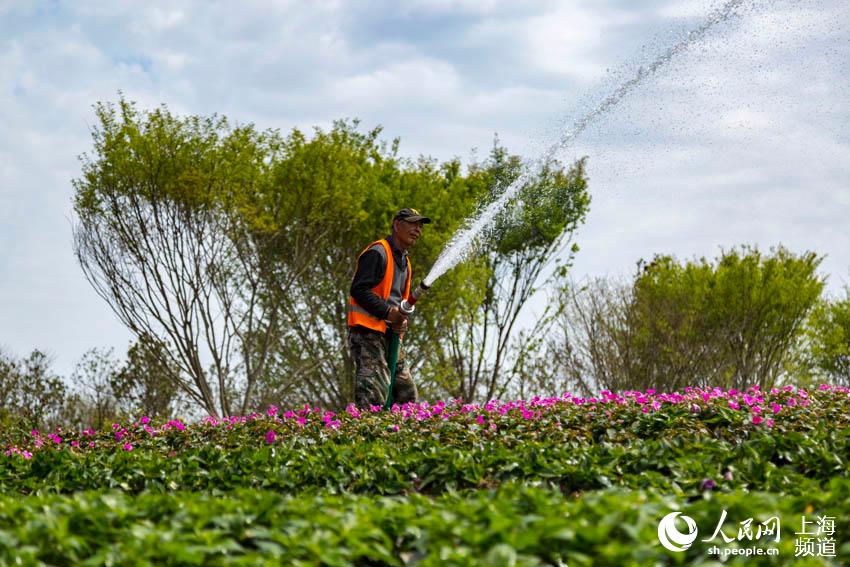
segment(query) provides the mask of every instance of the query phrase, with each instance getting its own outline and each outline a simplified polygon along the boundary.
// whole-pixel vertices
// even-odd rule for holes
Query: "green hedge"
[[[553,435],[547,438],[483,437],[475,430],[441,431],[446,440],[409,432],[368,440],[355,436],[341,436],[319,443],[307,436],[290,438],[287,442],[272,445],[256,442],[226,449],[210,442],[173,451],[139,448],[132,451],[40,451],[27,460],[18,456],[0,459],[0,491],[20,493],[120,489],[131,492],[177,490],[219,492],[241,488],[266,489],[289,493],[317,490],[371,494],[395,494],[414,491],[435,494],[451,489],[492,487],[507,481],[542,481],[559,487],[565,493],[610,487],[651,488],[670,493],[698,494],[704,481],[713,480],[720,490],[746,489],[797,494],[817,489],[834,477],[847,477],[846,455],[850,455],[850,429],[821,428],[807,432],[761,431],[738,443],[694,434],[687,430],[668,432],[659,439],[647,439],[639,443],[581,442]]]
[[[835,518],[835,559],[809,558],[793,564],[843,564],[850,558],[850,480],[835,480],[823,491],[791,498],[768,494],[707,494],[695,499],[665,497],[649,492],[612,489],[585,494],[579,500],[545,488],[507,484],[497,489],[445,494],[439,497],[371,497],[359,495],[321,495],[293,497],[267,491],[239,490],[224,496],[190,493],[128,495],[122,492],[88,492],[72,495],[0,496],[0,562],[64,564],[130,564],[351,565],[420,565],[601,565],[710,564],[718,558],[705,553],[712,544],[700,541],[711,536],[724,508],[728,514],[722,530],[733,538],[740,522],[753,517],[756,524],[776,514],[780,517],[780,541],[775,544],[771,538],[717,545],[723,548],[754,546],[779,548],[779,563],[786,564],[795,559],[795,531],[799,531],[803,514],[812,522],[820,515]],[[699,527],[698,539],[687,552],[675,553],[661,547],[656,532],[661,518],[676,509],[693,518]],[[729,556],[731,564],[778,564],[776,558]]]

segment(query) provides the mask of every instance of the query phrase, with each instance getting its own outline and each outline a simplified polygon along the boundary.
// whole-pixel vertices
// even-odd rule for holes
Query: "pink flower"
[[[267,415],[270,417],[277,415],[278,411],[278,407],[273,405],[268,407],[267,411]]]
[[[35,429],[34,428],[31,432],[31,436],[35,437],[39,437],[39,431]]]
[[[774,420],[772,419],[767,419],[766,422],[766,426],[770,428],[774,426]]]
[[[761,416],[755,415],[752,418],[752,422],[755,426],[756,425],[760,424],[763,420],[763,418]]]
[[[149,423],[150,419],[146,416],[142,416],[140,420],[140,423],[144,425],[146,425]]]
[[[120,441],[122,438],[125,432],[125,430],[121,429],[123,430],[116,431],[114,434],[115,439],[116,441]]]
[[[360,413],[355,404],[351,403],[346,408],[346,412],[350,415],[355,418],[359,418],[360,417]]]
[[[29,451],[20,449],[13,446],[6,450],[4,454],[8,456],[15,454],[21,455],[23,458],[27,460],[31,459],[32,455]]]
[[[267,444],[271,444],[275,442],[276,438],[276,433],[272,430],[267,431],[267,432],[265,436],[265,440]]]
[[[133,448],[132,444],[128,443],[126,443],[123,445],[123,449],[126,451],[132,451],[133,449]]]
[[[484,425],[484,422],[485,420],[483,415],[479,415],[477,418],[477,423],[480,425]]]
[[[95,446],[95,442],[91,441],[93,442],[89,442],[88,446],[91,448],[94,448]]]
[[[774,402],[771,406],[771,407],[773,414],[778,414],[780,411],[782,407],[781,404],[775,403]]]
[[[734,410],[739,410],[740,408],[739,404],[736,402],[732,400],[730,400],[729,403],[729,407]]]
[[[651,403],[652,410],[658,411],[661,407],[661,403],[658,401],[656,400]]]
[[[71,446],[77,448],[75,447],[79,447],[80,444],[79,441],[75,440],[71,442]]]
[[[398,424],[394,424],[392,428],[392,429],[394,432],[398,432],[399,431],[399,427]]]

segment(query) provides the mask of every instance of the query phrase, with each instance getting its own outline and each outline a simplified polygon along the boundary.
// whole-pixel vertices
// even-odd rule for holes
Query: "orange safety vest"
[[[349,299],[347,323],[349,327],[362,326],[380,332],[386,332],[387,327],[386,322],[373,316],[359,305],[351,295]],[[382,244],[387,260],[386,270],[383,278],[371,291],[386,301],[390,296],[394,275],[394,259],[389,243],[385,238],[372,243],[361,252],[358,258],[376,244]],[[407,257],[407,276],[402,295],[404,301],[409,297],[412,269],[409,257]]]

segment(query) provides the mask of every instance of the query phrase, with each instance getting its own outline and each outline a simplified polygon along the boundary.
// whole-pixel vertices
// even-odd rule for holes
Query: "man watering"
[[[392,332],[400,335],[407,329],[408,317],[399,307],[402,301],[409,298],[412,273],[408,252],[421,235],[424,224],[430,223],[431,219],[420,214],[414,209],[404,208],[395,215],[392,225],[392,234],[369,245],[358,257],[356,271],[351,285],[348,309],[349,349],[356,366],[355,385],[355,402],[358,407],[387,404],[391,381],[391,374],[387,359],[391,346]],[[400,404],[417,401],[417,390],[406,362],[403,348],[399,348],[395,376],[392,382],[391,402]]]

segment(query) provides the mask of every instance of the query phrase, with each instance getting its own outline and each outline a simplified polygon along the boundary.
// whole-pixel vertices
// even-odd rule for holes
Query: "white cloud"
[[[153,31],[162,31],[174,28],[184,21],[185,15],[182,10],[176,9],[162,9],[154,7],[151,12],[150,22],[151,22]]]
[[[604,69],[594,53],[616,32],[616,28],[633,21],[633,16],[628,12],[615,9],[602,9],[586,3],[570,4],[560,4],[551,12],[530,18],[524,22],[520,32],[527,40],[530,60],[545,70],[569,77],[573,77],[586,81],[597,80],[604,76]]]
[[[334,86],[333,91],[339,99],[373,104],[378,107],[388,103],[393,106],[416,107],[420,105],[433,105],[444,106],[459,94],[460,80],[451,64],[439,60],[421,59],[394,63],[369,73],[340,79]]]
[[[575,79],[585,83],[598,79],[604,75],[605,67],[597,53],[617,27],[632,23],[634,19],[630,12],[586,2],[554,3],[532,14],[521,14],[514,17],[502,17],[498,12],[490,14],[470,28],[468,41],[478,44],[486,44],[512,52],[521,64],[558,76],[563,80]],[[506,67],[505,74],[510,75],[512,70]]]
[[[158,64],[163,66],[165,71],[169,73],[179,73],[189,64],[195,62],[195,58],[185,53],[166,50],[155,50],[152,55],[153,60]]]

